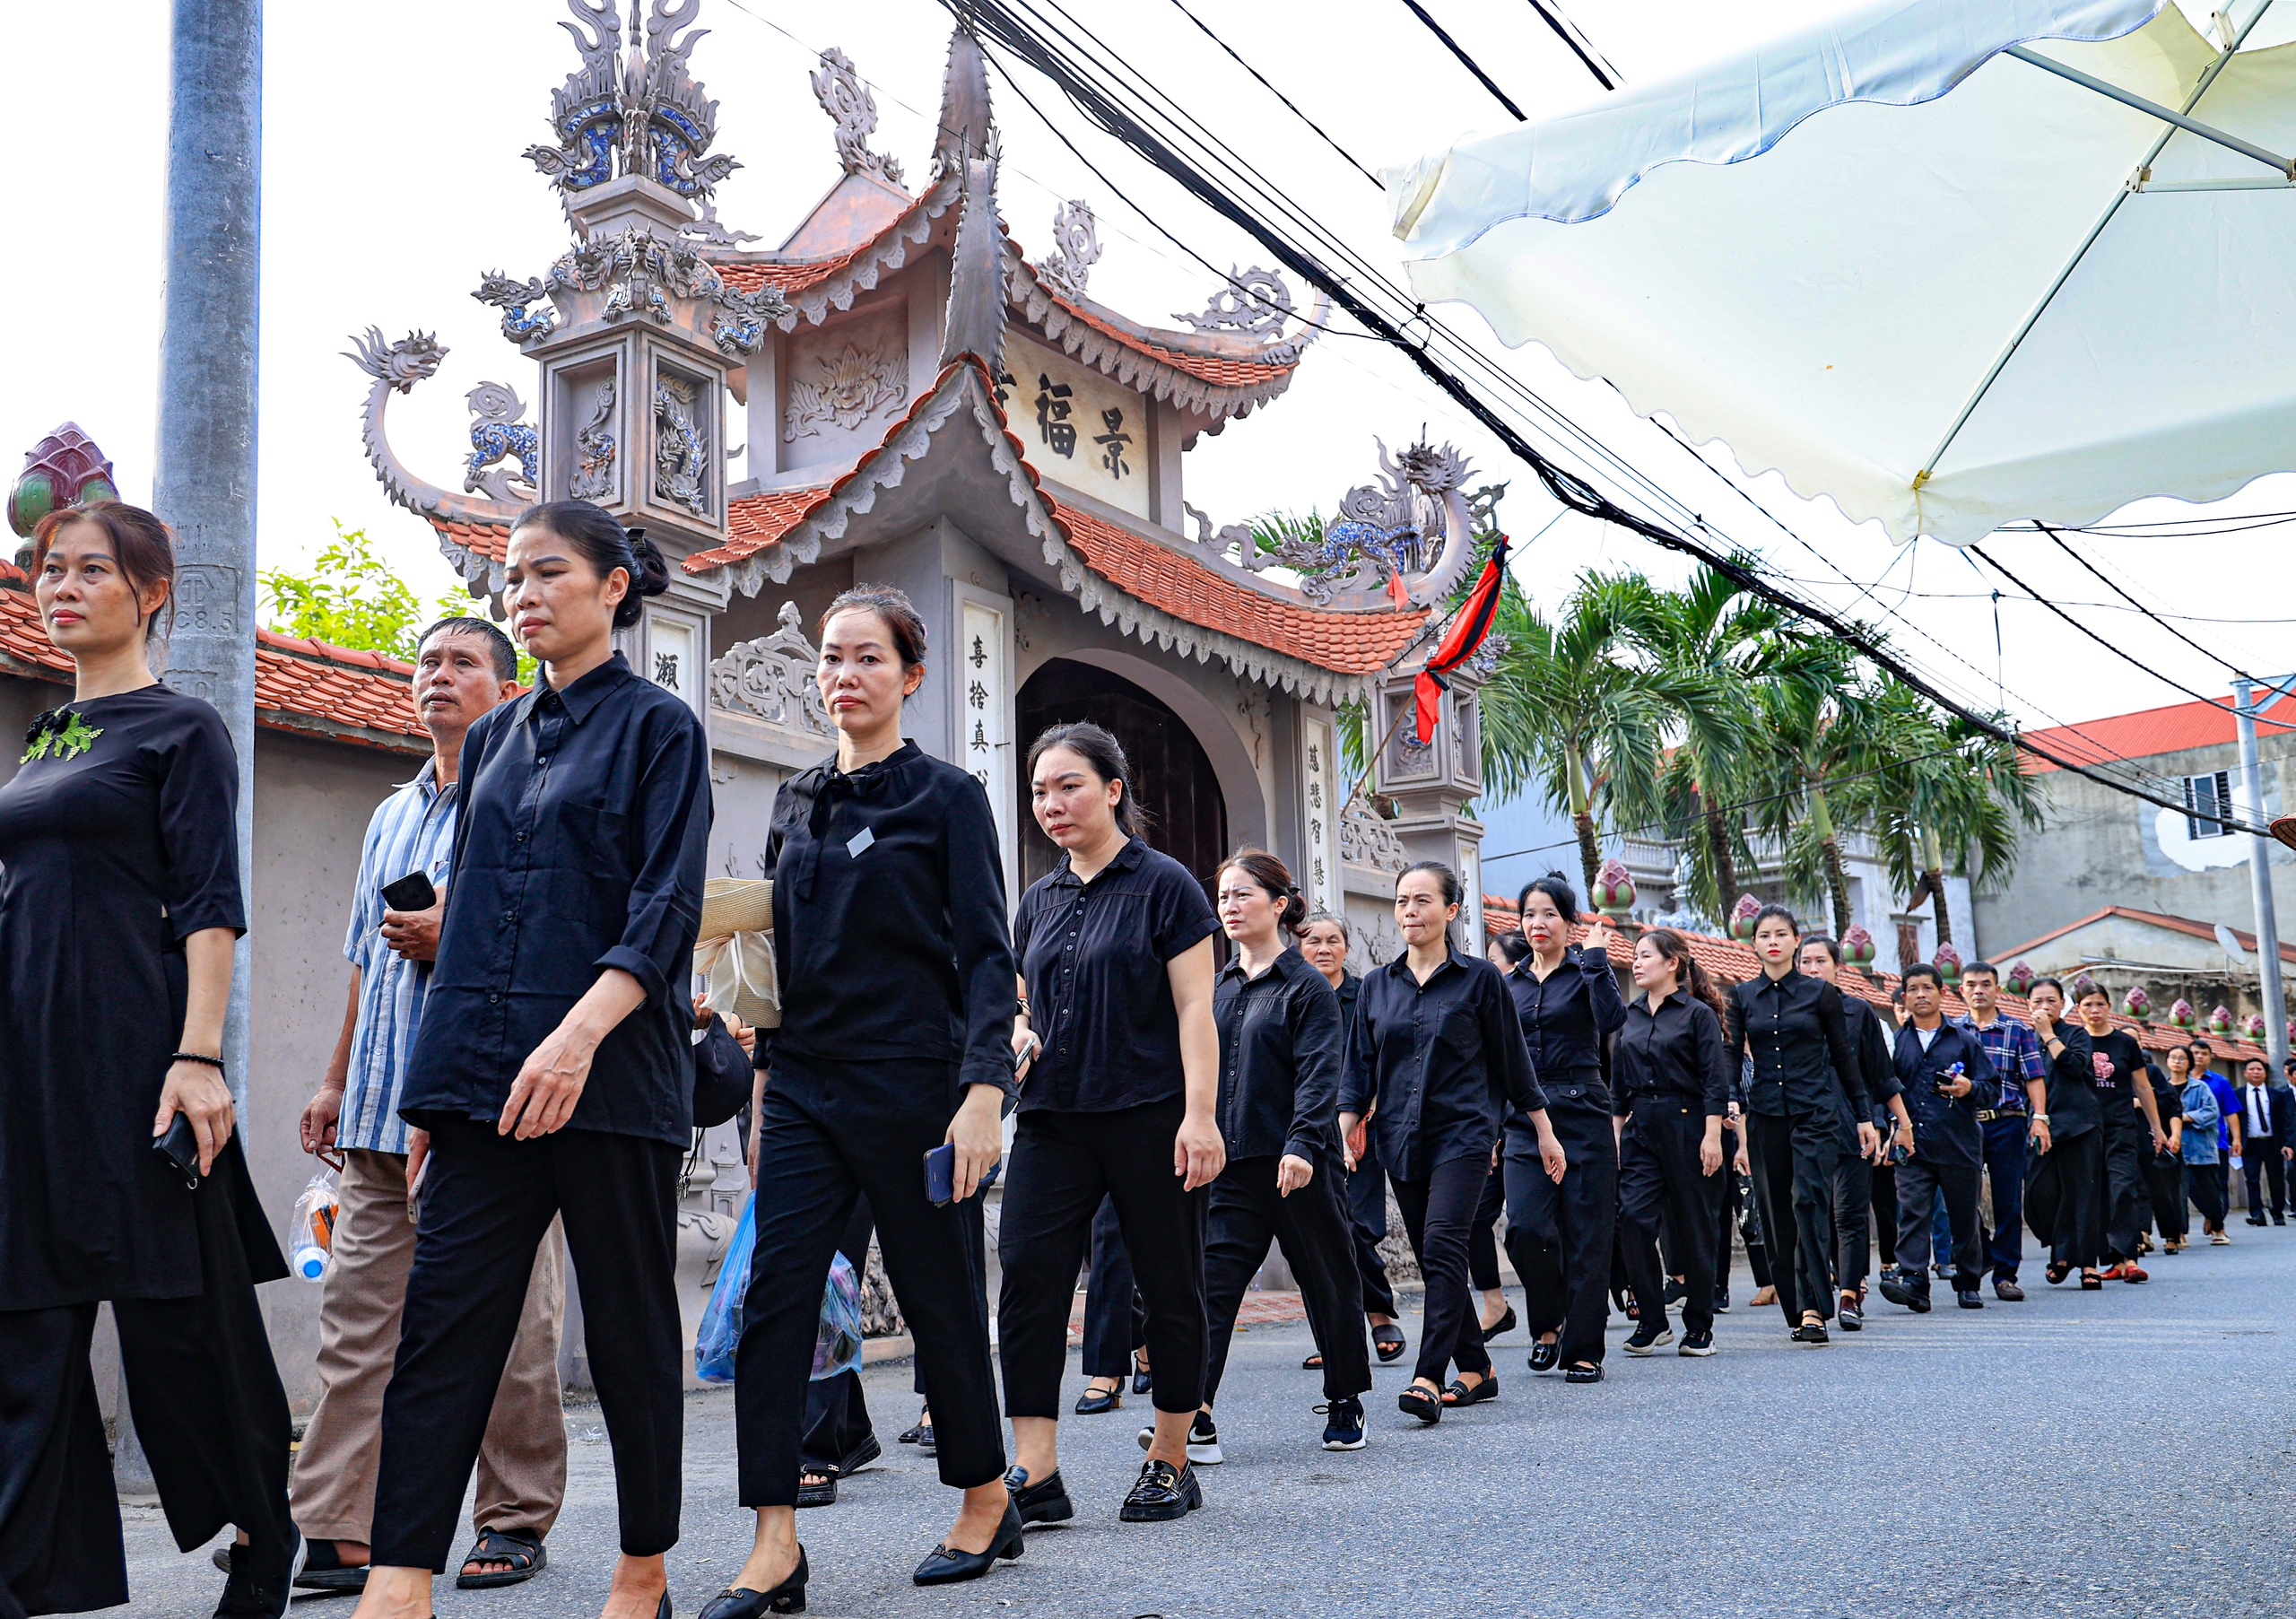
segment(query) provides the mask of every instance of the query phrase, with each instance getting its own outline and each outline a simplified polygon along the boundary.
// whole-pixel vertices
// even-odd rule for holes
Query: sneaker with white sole
[[[1712,1333],[1709,1330],[1704,1332],[1686,1331],[1678,1348],[1678,1354],[1686,1357],[1711,1357],[1716,1352]]]
[[[1187,1437],[1187,1453],[1189,1462],[1198,1466],[1221,1465],[1223,1458],[1215,1424],[1210,1413],[1199,1410],[1193,1420]],[[1154,1426],[1151,1424],[1141,1429],[1137,1435],[1138,1443],[1144,1450],[1150,1449],[1154,1440]]]
[[[1350,1397],[1314,1407],[1318,1413],[1326,1414],[1327,1419],[1322,1440],[1323,1449],[1334,1451],[1360,1450],[1367,1446],[1364,1409],[1360,1398]]]
[[[1657,1348],[1673,1342],[1675,1336],[1662,1317],[1639,1324],[1623,1345],[1626,1354],[1639,1356],[1653,1354]]]

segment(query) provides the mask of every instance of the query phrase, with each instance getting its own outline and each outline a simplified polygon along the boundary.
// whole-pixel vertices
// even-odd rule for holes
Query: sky
[[[550,92],[576,64],[561,0],[397,0],[376,8],[276,3],[267,7],[258,550],[262,566],[300,567],[343,526],[366,529],[425,600],[455,586],[423,524],[387,502],[362,454],[358,424],[368,379],[342,356],[355,331],[434,331],[450,352],[438,377],[391,404],[390,437],[400,456],[430,481],[458,487],[470,388],[492,379],[534,400],[533,373],[469,293],[486,271],[539,275],[568,242],[554,194],[519,152],[544,136]],[[1928,541],[1905,548],[1768,478],[1744,480],[1719,444],[1705,466],[1599,384],[1578,381],[1536,345],[1508,352],[1470,310],[1450,306],[1441,316],[1559,412],[1821,600],[1886,620],[1901,650],[1957,695],[2036,727],[2185,701],[2169,682],[2221,694],[2227,659],[2264,675],[2294,668],[2287,527],[2194,541],[2093,538],[2088,558],[2208,650],[2196,649],[2124,606],[2039,535],[1996,535],[1988,549],[2129,656],[2124,660],[1982,574],[1970,558]],[[17,311],[0,398],[0,454],[75,420],[115,460],[126,499],[149,498],[160,318],[168,14],[166,0],[96,0],[69,7],[19,7],[10,31],[19,62],[84,62],[91,24],[105,33],[100,91],[85,73],[20,74],[12,82],[30,248],[0,257],[0,298]],[[1187,498],[1220,525],[1271,510],[1324,509],[1377,471],[1375,438],[1396,448],[1422,432],[1466,450],[1483,482],[1511,482],[1501,520],[1520,543],[1517,573],[1541,607],[1556,608],[1583,569],[1636,570],[1674,583],[1688,563],[1611,526],[1559,512],[1498,443],[1384,346],[1342,327],[1311,349],[1289,394],[1188,455]],[[691,68],[720,104],[717,148],[744,163],[718,190],[720,219],[778,243],[839,176],[831,128],[805,82],[821,48],[842,46],[875,92],[881,124],[874,141],[922,183],[950,25],[934,0],[704,0]],[[1313,6],[1186,0],[1235,50],[1372,173],[1512,119],[1397,0],[1329,0]],[[1001,205],[1013,235],[1035,257],[1063,198],[1089,200],[1100,221],[1092,297],[1152,325],[1204,307],[1219,270],[1266,262],[1265,250],[1116,144],[1023,70],[1020,88],[1083,152],[1080,159],[1001,78],[993,86],[1004,155]],[[1373,265],[1401,280],[1384,195],[1194,25],[1178,0],[1068,0],[1060,6]],[[1678,72],[1840,9],[1827,0],[1569,0],[1571,15],[1631,85]],[[1429,9],[1534,119],[1605,94],[1524,0],[1428,0]],[[2296,475],[2257,482],[2222,509],[2296,512]],[[2120,514],[2131,521],[2213,510],[2155,500]],[[1789,537],[1726,484],[1732,479],[1800,537]]]

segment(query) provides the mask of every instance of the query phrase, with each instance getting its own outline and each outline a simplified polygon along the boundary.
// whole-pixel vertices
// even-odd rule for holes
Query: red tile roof
[[[483,525],[457,520],[443,520],[434,517],[429,519],[440,535],[476,555],[498,563],[506,560],[508,529],[489,524]]]
[[[2002,953],[2002,959],[2013,961],[2043,944],[2099,921],[2116,916],[2213,942],[2215,936],[2214,926],[2201,920],[2118,906],[2108,906]],[[2244,949],[2253,953],[2258,945],[2255,934],[2233,929],[2234,936]],[[2296,962],[2296,944],[2283,942],[2279,947],[2283,961]]]
[[[1423,629],[1430,610],[1339,612],[1285,602],[1239,584],[1179,552],[1071,506],[1045,491],[1022,442],[1005,427],[1005,441],[1069,542],[1093,570],[1147,605],[1201,628],[1213,630],[1334,672],[1361,675],[1385,668]],[[733,501],[728,511],[733,540],[688,558],[683,567],[696,574],[746,559],[773,544],[846,486],[874,456],[900,436],[961,366],[971,366],[993,405],[996,395],[984,369],[970,359],[955,361],[886,429],[878,448],[862,457],[854,468],[831,485],[766,492]]]
[[[834,258],[795,264],[719,264],[715,266],[726,284],[740,292],[753,293],[764,286],[773,286],[787,296],[823,280],[851,264],[882,238],[876,237]]]
[[[2237,739],[2234,716],[2228,706],[2193,701],[2026,732],[2027,740],[2075,763],[2091,764],[2144,758],[2206,747],[2233,745]],[[2278,735],[2296,727],[2296,699],[2285,699],[2265,709],[2259,726],[2263,735]],[[2025,769],[2033,773],[2049,772],[2060,767],[2028,753]]]
[[[1722,988],[1753,977],[1761,971],[1759,959],[1749,945],[1733,939],[1683,931],[1693,957]],[[2115,1013],[2112,1025],[2131,1033],[2147,1050],[2162,1051],[2179,1044],[2206,1043],[2221,1060],[2236,1060],[2269,1056],[2262,1048],[2243,1040],[2201,1032],[2188,1034],[2162,1025],[2144,1024]],[[1847,993],[1855,993],[1886,1014],[1892,1012],[1892,997],[1899,981],[1898,975],[1845,967],[1835,981]],[[1485,927],[1490,936],[1499,937],[1519,927],[1519,912],[1500,895],[1484,895]],[[1631,971],[1632,936],[1613,931],[1606,951],[1613,967],[1622,972]],[[2030,1018],[2026,999],[2004,989],[1998,998],[2000,1010],[2022,1020]],[[1954,989],[1945,989],[1943,1008],[1949,1018],[1967,1015],[1968,1006]],[[1582,940],[1587,929],[1583,924],[1572,929],[1573,943]],[[1638,935],[1639,927],[1627,924]]]
[[[366,745],[427,752],[430,742],[410,704],[412,666],[376,654],[257,630],[257,638],[256,704],[257,722],[272,728],[316,734]],[[7,585],[23,575],[0,562],[0,672],[68,681],[71,662],[49,642],[29,593]]]
[[[1060,296],[1039,282],[1046,297],[1072,318],[1114,342],[1212,386],[1232,388],[1258,387],[1283,378],[1299,366],[1298,355],[1281,364],[1200,353],[1166,345],[1143,335],[1129,331]]]

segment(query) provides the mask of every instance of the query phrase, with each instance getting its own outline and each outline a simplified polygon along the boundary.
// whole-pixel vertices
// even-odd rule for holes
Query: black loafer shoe
[[[1955,1295],[1958,1306],[1964,1310],[1980,1310],[1986,1307],[1980,1293],[1975,1289],[1966,1291],[1957,1290]]]
[[[1995,1284],[1996,1297],[2004,1301],[2023,1301],[2026,1296],[2020,1284],[2013,1280],[1997,1279]]]
[[[761,1615],[804,1613],[805,1609],[804,1589],[810,1575],[805,1550],[800,1543],[797,1562],[790,1575],[770,1590],[761,1591],[738,1587],[726,1588],[701,1609],[698,1619],[761,1619]]]
[[[1088,1387],[1080,1396],[1074,1406],[1074,1414],[1080,1415],[1100,1414],[1121,1408],[1121,1395],[1118,1389],[1100,1389]]]
[[[918,1437],[915,1442],[920,1454],[928,1457],[937,1456],[936,1443],[933,1423],[921,1423],[917,1431]]]
[[[1837,1319],[1841,1330],[1853,1332],[1862,1330],[1862,1310],[1854,1296],[1845,1295],[1839,1301],[1837,1313]]]
[[[1793,1340],[1799,1343],[1819,1345],[1830,1344],[1830,1337],[1826,1327],[1821,1323],[1805,1323],[1795,1327],[1790,1335]]]
[[[849,1452],[840,1461],[839,1470],[840,1477],[849,1477],[880,1460],[883,1455],[882,1445],[871,1432]]]
[[[1907,1308],[1915,1313],[1928,1313],[1932,1307],[1932,1301],[1926,1289],[1918,1292],[1909,1290],[1904,1302]]]
[[[1552,1370],[1559,1363],[1559,1341],[1549,1343],[1534,1343],[1528,1359],[1529,1369],[1536,1373]]]
[[[1879,1290],[1886,1301],[1903,1307],[1910,1307],[1914,1293],[1900,1275],[1884,1272],[1879,1281]]]
[[[1568,1384],[1594,1384],[1604,1380],[1604,1371],[1600,1364],[1583,1365],[1575,1363],[1565,1370],[1565,1380]]]
[[[1010,1500],[989,1548],[978,1553],[964,1552],[942,1544],[923,1561],[912,1575],[914,1584],[925,1586],[955,1583],[980,1578],[999,1560],[1017,1560],[1024,1552],[1023,1523]]]
[[[1186,1464],[1175,1469],[1170,1463],[1151,1458],[1144,1465],[1120,1509],[1119,1519],[1125,1522],[1168,1521],[1179,1519],[1203,1505],[1201,1487],[1193,1464]]]
[[[1016,1466],[1008,1470],[1004,1479],[1013,1507],[1024,1525],[1057,1523],[1074,1518],[1075,1510],[1058,1468],[1040,1483],[1030,1484],[1027,1471]]]
[[[1483,1330],[1483,1336],[1486,1342],[1516,1329],[1518,1324],[1517,1314],[1512,1305],[1509,1304],[1499,1319]]]

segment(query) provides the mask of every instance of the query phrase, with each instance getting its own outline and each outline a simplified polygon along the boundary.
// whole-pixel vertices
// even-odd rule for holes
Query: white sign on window
[[[986,603],[966,597],[960,605],[961,643],[957,666],[960,762],[985,788],[996,822],[1000,848],[1011,851],[1014,793],[1011,740],[1012,704],[1009,685],[1009,650],[1005,613]]]
[[[1338,814],[1344,788],[1339,761],[1335,758],[1333,727],[1328,719],[1308,714],[1302,718],[1300,773],[1306,834],[1302,843],[1305,868],[1300,882],[1312,910],[1340,913],[1344,906],[1338,857]]]

